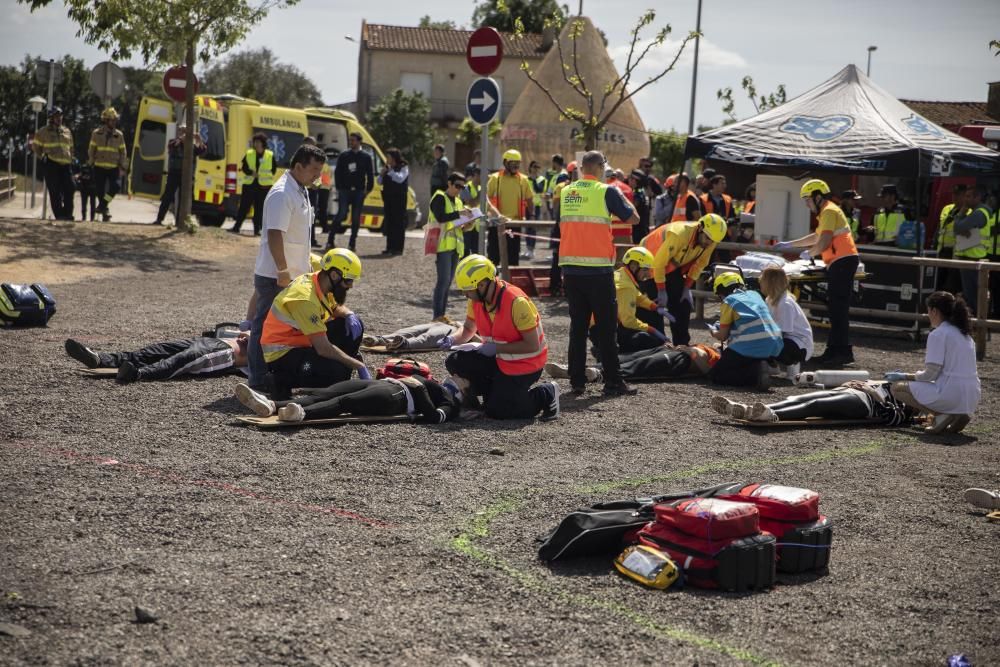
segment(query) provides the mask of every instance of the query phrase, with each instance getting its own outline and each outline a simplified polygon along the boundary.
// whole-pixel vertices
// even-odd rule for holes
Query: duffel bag
[[[399,358],[391,358],[385,362],[384,366],[376,371],[376,376],[378,379],[389,378],[400,379],[411,376],[418,375],[427,379],[433,379],[429,365],[425,363],[411,359]]]
[[[0,287],[0,323],[4,326],[45,326],[49,320],[56,312],[55,301],[48,289],[43,285],[35,283],[30,285],[3,283]]]
[[[740,592],[765,589],[774,586],[776,563],[776,541],[774,536],[766,532],[714,541],[692,536],[658,521],[652,521],[639,532],[639,543],[665,551],[683,572],[686,582],[698,587]]]
[[[679,499],[710,495],[722,488],[731,487],[732,482],[711,487],[677,492],[646,498],[635,498],[596,504],[590,507],[578,509],[565,517],[556,528],[542,538],[543,543],[539,549],[539,558],[546,561],[576,557],[585,557],[621,551],[625,545],[637,542],[639,530],[654,518],[653,505]]]
[[[712,541],[748,536],[759,532],[759,512],[752,503],[731,501],[714,497],[710,498],[691,498],[677,501],[667,504],[659,504],[654,507],[656,521],[692,536]]]
[[[767,484],[751,484],[720,490],[716,497],[753,503],[760,512],[760,528],[775,535],[779,541],[777,570],[788,573],[798,573],[825,569],[829,566],[832,537],[832,522],[819,512],[819,494],[814,491],[801,488]]]

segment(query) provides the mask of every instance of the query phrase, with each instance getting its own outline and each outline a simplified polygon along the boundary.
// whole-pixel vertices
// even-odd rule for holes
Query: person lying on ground
[[[243,331],[235,338],[198,337],[187,339],[154,343],[135,351],[109,352],[96,351],[73,339],[65,340],[65,349],[68,355],[91,369],[106,368],[118,368],[116,383],[127,384],[137,381],[149,381],[171,379],[187,375],[200,375],[226,372],[247,365],[247,348],[250,332]]]
[[[485,415],[495,419],[530,419],[540,414],[542,422],[558,419],[560,409],[558,384],[552,382],[537,384],[547,359],[548,350],[544,332],[537,309],[521,289],[498,279],[495,265],[485,256],[473,254],[460,261],[456,269],[455,282],[468,300],[466,319],[460,332],[443,340],[440,347],[453,350],[446,359],[445,365],[451,375],[466,379],[471,385],[467,397],[485,397]],[[477,332],[485,339],[483,343],[468,343]]]
[[[362,345],[367,347],[384,346],[389,351],[438,349],[440,342],[449,336],[454,336],[461,331],[461,327],[439,322],[432,322],[404,328],[385,335],[365,335],[362,340]],[[477,335],[473,338],[477,342],[481,340]]]
[[[324,254],[320,271],[299,276],[275,296],[265,320],[261,337],[261,344],[269,372],[269,381],[272,397],[281,400],[290,398],[292,388],[304,387],[324,387],[349,378],[356,369],[361,379],[370,379],[371,375],[360,356],[359,350],[363,334],[363,325],[359,317],[344,306],[348,292],[361,275],[361,261],[353,251],[336,247]]]
[[[716,340],[727,343],[718,362],[713,367],[709,375],[714,384],[736,386],[755,386],[766,389],[769,385],[770,369],[767,360],[780,354],[783,347],[781,331],[760,294],[748,289],[739,273],[725,272],[716,277],[713,284],[713,291],[721,301],[719,327],[711,332]]]
[[[778,266],[768,266],[762,272],[759,279],[761,291],[766,298],[767,305],[776,323],[781,331],[783,346],[780,353],[773,359],[782,366],[787,378],[794,380],[801,368],[801,363],[810,359],[813,353],[813,332],[805,314],[789,291],[789,279],[784,269]]]
[[[936,291],[927,298],[927,313],[933,331],[928,335],[924,370],[913,374],[896,371],[885,374],[885,379],[894,382],[893,390],[900,399],[915,409],[935,415],[934,424],[928,429],[930,433],[959,432],[968,424],[981,399],[981,384],[978,376],[975,344],[971,336],[970,313],[963,299],[943,291]]]
[[[458,418],[465,382],[460,379],[448,378],[442,383],[417,375],[403,378],[384,378],[376,380],[349,379],[324,388],[309,389],[289,400],[272,400],[243,383],[238,384],[235,391],[237,400],[263,418],[277,414],[279,421],[290,422],[331,418],[346,415],[355,417],[408,415],[425,423],[441,423]]]
[[[819,418],[829,420],[873,420],[887,426],[909,426],[919,412],[894,395],[894,387],[887,381],[852,381],[834,389],[817,391],[798,395],[770,404],[759,402],[748,404],[733,401],[720,395],[711,398],[711,407],[719,414],[737,419],[755,422],[800,421],[809,418]]]
[[[720,353],[711,346],[697,344],[688,346],[678,346],[662,345],[657,348],[642,350],[627,354],[620,354],[619,359],[622,375],[627,380],[668,380],[707,376],[720,357]],[[569,379],[568,368],[565,364],[549,363],[544,367],[550,377],[558,379]],[[603,382],[600,367],[589,367],[585,371],[588,382]]]

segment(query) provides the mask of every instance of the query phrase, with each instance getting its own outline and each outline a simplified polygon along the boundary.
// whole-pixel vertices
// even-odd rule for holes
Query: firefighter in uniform
[[[474,253],[458,263],[455,279],[456,285],[468,299],[466,319],[460,331],[441,340],[440,347],[452,350],[444,362],[449,373],[470,382],[470,396],[484,396],[486,416],[496,419],[531,419],[540,414],[541,422],[558,419],[560,409],[558,384],[551,382],[536,384],[548,357],[544,331],[536,307],[522,290],[496,277],[496,267],[488,258]],[[483,343],[468,343],[477,332],[483,338]]]
[[[956,217],[965,217],[965,202],[967,186],[963,184],[956,184],[953,189],[953,202],[943,207],[940,214],[937,232],[937,257],[943,259],[953,259],[955,250],[955,234],[954,225]],[[939,267],[937,271],[936,290],[943,290],[954,294],[961,292],[961,277],[958,270],[951,268]]]
[[[559,254],[559,265],[563,273],[563,285],[569,306],[570,330],[568,365],[573,392],[579,396],[586,391],[586,360],[588,332],[592,316],[595,321],[597,347],[603,368],[605,395],[632,395],[638,391],[625,383],[620,374],[616,337],[617,307],[613,274],[616,254],[612,234],[612,215],[634,226],[638,221],[638,215],[619,190],[600,181],[604,172],[605,158],[600,151],[589,151],[583,157],[580,167],[583,178],[564,187],[560,194],[559,212],[561,240]]]
[[[252,139],[252,147],[247,150],[242,162],[243,186],[235,225],[229,231],[238,234],[251,206],[253,206],[253,228],[255,236],[259,236],[262,228],[264,202],[268,192],[275,181],[275,171],[274,154],[267,146],[267,135],[263,133],[255,133]]]
[[[37,132],[32,145],[32,149],[38,157],[45,160],[44,175],[45,183],[49,194],[53,216],[58,220],[73,221],[73,198],[74,190],[71,166],[73,161],[73,139],[71,131],[62,124],[62,109],[54,105],[48,112],[49,123]]]
[[[672,222],[662,225],[643,238],[641,243],[654,257],[652,268],[658,306],[668,311],[664,316],[670,321],[671,333],[674,343],[678,345],[687,345],[690,341],[689,323],[694,301],[690,290],[701,273],[709,263],[717,244],[724,239],[727,231],[726,221],[718,214],[707,214],[696,222]],[[662,328],[662,322],[650,322],[658,329]]]
[[[88,163],[93,166],[94,175],[95,193],[98,198],[98,210],[104,222],[110,221],[111,217],[108,206],[120,189],[120,180],[127,172],[127,164],[124,134],[116,127],[119,117],[117,111],[110,107],[103,111],[101,115],[102,125],[92,132],[88,150]]]
[[[261,337],[261,347],[272,378],[272,399],[287,400],[295,387],[324,387],[349,378],[355,369],[361,379],[371,379],[370,373],[358,355],[364,329],[360,319],[343,305],[348,292],[361,275],[361,261],[351,250],[333,249],[324,254],[318,272],[300,275],[276,295],[265,320]]]

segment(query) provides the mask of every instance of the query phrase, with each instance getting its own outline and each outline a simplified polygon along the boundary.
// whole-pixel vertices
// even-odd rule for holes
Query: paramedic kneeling
[[[709,375],[714,384],[737,386],[755,386],[766,389],[769,385],[769,370],[767,359],[779,355],[783,347],[782,332],[774,320],[767,305],[759,293],[747,290],[742,277],[736,272],[725,272],[714,278],[713,291],[723,302],[720,309],[720,323],[718,329],[712,332],[713,338],[728,343]]]
[[[283,400],[290,398],[292,387],[324,387],[348,378],[355,369],[361,379],[370,379],[371,375],[362,361],[356,358],[363,334],[363,327],[359,318],[343,306],[349,290],[361,274],[361,260],[350,250],[339,248],[328,251],[324,256],[318,272],[301,275],[275,297],[264,323],[261,344],[272,380],[272,399]]]
[[[530,419],[541,413],[541,421],[555,420],[559,414],[559,386],[552,382],[532,386],[540,377],[548,352],[544,333],[537,310],[534,305],[521,289],[496,278],[496,266],[487,258],[476,253],[460,261],[456,269],[455,283],[468,299],[467,317],[462,328],[456,335],[445,338],[439,346],[454,350],[445,360],[449,373],[471,382],[470,395],[484,397],[486,416],[497,419]],[[482,336],[484,343],[467,343],[477,332]]]

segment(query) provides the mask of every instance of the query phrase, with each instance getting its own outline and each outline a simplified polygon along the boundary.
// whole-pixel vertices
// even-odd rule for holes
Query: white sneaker
[[[973,506],[989,510],[1000,510],[1000,490],[990,490],[978,488],[969,488],[964,491],[963,498]]]
[[[555,379],[569,379],[568,365],[551,362],[545,364],[544,369],[549,376]]]
[[[275,403],[262,394],[252,389],[245,383],[240,383],[236,385],[235,394],[240,403],[251,410],[257,415],[261,417],[267,417],[274,414],[276,408]]]
[[[304,420],[305,414],[303,407],[296,403],[290,403],[277,410],[279,421],[288,422],[300,422]]]
[[[585,377],[588,382],[595,383],[603,381],[603,374],[601,369],[594,367],[587,367],[585,370]]]
[[[710,404],[712,409],[721,415],[730,417],[741,420],[746,419],[746,415],[748,411],[748,406],[730,400],[720,395],[712,397]]]
[[[749,415],[745,418],[750,421],[765,422],[774,422],[779,421],[779,417],[773,412],[769,406],[761,402],[756,402],[749,408]]]
[[[796,363],[785,367],[785,377],[789,380],[794,382],[801,371],[801,364]]]

